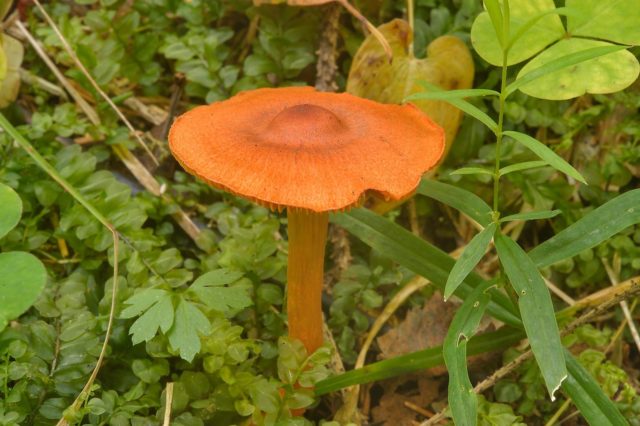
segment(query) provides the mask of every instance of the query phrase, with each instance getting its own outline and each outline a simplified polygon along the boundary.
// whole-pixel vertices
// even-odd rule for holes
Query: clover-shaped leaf
[[[567,15],[567,24],[569,32],[572,36],[579,36],[611,41],[619,44],[640,45],[640,1],[636,0],[566,0],[566,7],[575,12]]]
[[[517,40],[509,51],[507,65],[512,65],[523,61],[538,53],[550,44],[561,38],[566,33],[558,14],[549,14],[539,19],[518,41]],[[492,65],[501,66],[503,61],[502,50],[488,12],[483,12],[474,21],[471,31],[471,40],[474,48],[479,55]],[[547,13],[555,8],[553,0],[510,0],[510,35],[514,34],[532,18],[542,14]]]
[[[634,55],[625,49],[580,63],[546,75],[520,87],[521,91],[533,97],[554,100],[561,100],[573,98],[587,93],[598,94],[611,93],[622,90],[627,87],[635,81],[640,71],[640,65]],[[588,39],[570,38],[559,42],[547,49],[523,67],[518,76],[518,78],[556,59],[564,57],[568,54],[596,47],[611,45],[610,43]]]

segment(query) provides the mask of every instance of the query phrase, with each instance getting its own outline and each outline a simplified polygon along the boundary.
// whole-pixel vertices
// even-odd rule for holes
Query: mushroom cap
[[[344,93],[340,94],[319,92],[309,86],[272,89],[268,88],[242,92],[227,100],[195,108],[175,119],[169,134],[169,143],[172,153],[185,169],[213,186],[226,190],[272,208],[290,207],[318,212],[343,210],[358,204],[367,192],[373,191],[388,199],[400,199],[414,192],[423,173],[435,166],[441,158],[445,147],[443,130],[413,105],[382,104]]]

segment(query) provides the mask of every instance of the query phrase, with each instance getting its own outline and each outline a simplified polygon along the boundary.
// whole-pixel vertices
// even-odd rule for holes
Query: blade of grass
[[[421,100],[440,100],[461,99],[469,97],[500,96],[498,91],[487,89],[471,89],[449,90],[443,90],[433,85],[428,85],[427,87],[429,91],[412,94],[405,98],[404,101]]]
[[[482,174],[493,175],[493,171],[485,168],[479,167],[464,167],[457,169],[450,173],[452,175],[467,175]]]
[[[563,382],[562,389],[570,398],[590,425],[595,426],[621,426],[629,424],[612,401],[602,391],[599,385],[587,370],[565,349],[565,358],[566,364],[569,374],[568,378]]]
[[[370,364],[357,370],[352,370],[346,373],[323,380],[316,384],[315,393],[319,396],[353,385],[367,383],[437,366],[444,365],[443,349],[441,345],[421,351]],[[506,327],[497,331],[487,333],[471,338],[467,345],[467,355],[473,355],[494,351],[503,350],[521,340],[524,336],[524,331]]]
[[[525,170],[547,166],[549,164],[545,161],[536,160],[538,161],[530,161],[518,163],[503,167],[499,171],[500,176],[503,176],[513,172]]]

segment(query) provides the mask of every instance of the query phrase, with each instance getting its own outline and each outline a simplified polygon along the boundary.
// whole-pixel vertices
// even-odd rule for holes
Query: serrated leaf
[[[640,65],[634,55],[620,46],[601,41],[576,38],[571,38],[560,41],[547,49],[523,67],[516,80],[507,87],[506,93],[509,94],[518,89],[527,94],[538,98],[554,100],[561,100],[570,99],[587,93],[598,94],[611,93],[622,90],[634,82],[640,72]]]
[[[518,294],[518,303],[523,324],[527,334],[533,352],[552,400],[555,400],[555,393],[567,376],[564,358],[564,350],[561,342],[551,297],[542,277],[531,259],[518,244],[508,237],[498,233],[494,238],[495,245],[500,261],[511,284]]]
[[[389,61],[384,49],[380,45],[371,35],[367,37],[354,56],[347,83],[347,92],[362,97],[384,103],[403,103],[404,99],[415,93],[424,91],[421,83],[425,81],[442,89],[471,89],[474,71],[473,59],[468,49],[463,41],[453,36],[444,36],[436,38],[427,48],[427,57],[423,59],[415,58],[409,50],[414,36],[407,21],[395,19],[378,27],[380,31],[389,42],[393,55],[393,62]],[[445,129],[447,148],[453,142],[463,114],[454,107],[442,101],[422,99],[413,99],[412,103]]]
[[[566,7],[577,12],[569,15],[567,20],[568,32],[574,36],[581,36],[611,41],[617,43],[631,45],[640,45],[640,37],[640,2],[636,0],[566,0]]]
[[[505,222],[520,220],[526,221],[527,220],[534,220],[547,219],[552,218],[562,213],[561,210],[553,210],[551,211],[534,211],[515,214],[506,216],[500,219],[500,223]]]
[[[507,65],[512,65],[528,59],[565,35],[565,30],[559,17],[553,13],[537,20],[535,24],[515,42],[509,51]],[[497,38],[489,12],[483,12],[474,21],[471,30],[471,40],[474,48],[481,57],[492,65],[502,66],[503,56],[500,42]],[[510,18],[509,25],[511,34],[516,34],[520,28],[533,18],[555,8],[554,0],[510,0]]]
[[[124,302],[128,306],[121,312],[120,317],[123,318],[131,318],[139,315],[157,302],[167,294],[166,290],[154,289],[145,289],[132,296]]]
[[[465,248],[451,270],[445,285],[444,296],[445,300],[447,300],[475,267],[483,256],[492,239],[497,227],[496,222],[491,224],[474,236]]]
[[[201,348],[200,335],[207,335],[210,331],[210,322],[207,318],[196,306],[181,298],[175,312],[174,324],[167,334],[171,347],[179,352],[181,358],[189,362],[198,354]]]
[[[477,397],[473,390],[467,369],[467,343],[475,332],[490,300],[490,296],[486,291],[492,283],[487,282],[474,289],[457,311],[448,330],[443,346],[443,356],[449,375],[448,398],[455,425],[475,425],[477,421]]]
[[[237,281],[243,277],[243,273],[224,269],[217,270],[208,272],[197,279],[188,290],[194,294],[210,308],[220,312],[227,313],[233,310],[243,309],[253,304],[247,287],[243,286],[226,286]]]
[[[4,253],[0,253],[0,331],[5,327],[8,321],[17,318],[29,309],[36,301],[45,286],[47,276],[45,268],[41,261],[33,255],[23,252],[8,252]]]
[[[174,309],[170,292],[163,291],[164,294],[149,307],[132,325],[128,333],[132,336],[132,341],[133,345],[151,340],[157,334],[159,329],[166,333],[172,327],[174,319]]]
[[[19,223],[22,212],[22,202],[20,197],[13,189],[6,185],[0,183],[0,207],[0,238],[4,237],[11,230]]]
[[[526,147],[549,165],[559,171],[568,175],[581,182],[586,184],[584,177],[572,166],[541,142],[526,134],[514,131],[507,131],[502,134],[508,136],[523,144]]]

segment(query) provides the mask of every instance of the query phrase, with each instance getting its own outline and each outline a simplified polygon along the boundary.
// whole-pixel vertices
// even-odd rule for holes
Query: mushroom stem
[[[321,300],[323,284],[324,258],[328,224],[328,212],[319,213],[289,208],[288,213],[288,232],[289,238],[287,283],[287,307],[289,330],[289,336],[302,341],[309,354],[319,348],[323,342]]]

